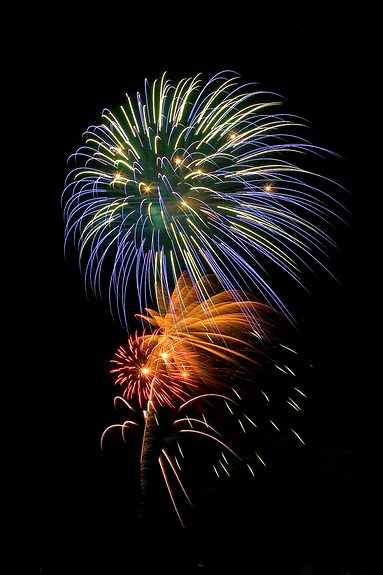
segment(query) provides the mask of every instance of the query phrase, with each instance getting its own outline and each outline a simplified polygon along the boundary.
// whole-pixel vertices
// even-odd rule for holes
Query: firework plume
[[[113,111],[104,109],[101,124],[89,127],[84,136],[85,144],[73,156],[74,166],[68,177],[63,197],[66,226],[66,244],[72,237],[77,246],[86,283],[97,294],[108,295],[110,304],[123,326],[128,329],[129,291],[134,283],[141,309],[160,305],[155,296],[164,293],[169,297],[181,274],[187,272],[192,282],[197,284],[205,274],[213,274],[224,290],[245,290],[287,313],[281,294],[275,293],[268,275],[270,269],[279,268],[299,282],[302,267],[324,259],[325,249],[331,240],[324,232],[329,213],[326,189],[331,185],[327,179],[316,176],[304,167],[302,156],[322,152],[299,136],[302,121],[279,111],[280,100],[272,94],[255,90],[252,85],[241,85],[233,72],[216,74],[204,85],[199,75],[174,84],[164,75],[150,84],[146,80],[144,91],[133,97],[127,94],[125,102]]]

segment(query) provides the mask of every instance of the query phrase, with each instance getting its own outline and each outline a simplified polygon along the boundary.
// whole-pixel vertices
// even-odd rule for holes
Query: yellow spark
[[[182,160],[180,158],[176,158],[174,161],[177,166],[181,165],[182,164]]]
[[[271,192],[272,191],[272,187],[270,183],[269,183],[264,186],[264,190],[267,192]]]
[[[246,432],[245,428],[241,420],[238,418],[238,421],[244,433],[246,433]]]
[[[153,222],[152,218],[151,217],[151,210],[152,202],[150,202],[148,206],[148,210],[147,208],[149,218],[152,225],[154,225]]]
[[[255,427],[257,427],[257,426],[252,419],[251,419],[245,414],[243,414],[250,423]]]
[[[281,347],[291,352],[292,353],[296,354],[298,353],[294,350],[286,346],[287,345],[280,344],[280,348]]]
[[[291,430],[294,434],[299,440],[304,446],[305,444],[305,443],[295,430],[294,430],[291,428],[290,427]]]
[[[141,370],[142,374],[147,375],[149,372],[150,371],[149,368],[145,367]]]
[[[277,431],[281,431],[280,430],[274,422],[270,419],[271,420],[269,420],[271,424],[275,427],[276,430],[277,428]]]
[[[297,411],[301,411],[301,410],[297,403],[294,401],[289,397],[288,400],[286,400],[288,404],[292,407]]]
[[[286,374],[286,371],[282,368],[279,366],[275,364],[275,367],[283,373]]]
[[[263,460],[259,455],[260,454],[256,453],[257,457],[264,466],[266,467],[266,464]]]
[[[162,359],[165,359],[169,357],[169,355],[165,352],[164,351],[161,355]]]
[[[296,374],[286,365],[283,366],[294,376],[296,376]]]
[[[261,390],[261,392],[269,403],[270,400],[268,396],[267,396],[265,392]]]
[[[162,110],[163,112],[163,106],[165,94],[164,87],[164,81],[166,72],[162,75],[161,82],[159,91],[160,99],[159,97],[158,110],[158,127],[160,132],[162,128],[163,115]]]
[[[233,412],[226,400],[225,399],[225,404],[230,413],[233,414]]]
[[[139,183],[139,189],[141,192],[141,188],[145,193],[149,193],[151,190],[151,186],[148,184],[144,183],[140,182],[142,183]]]
[[[220,464],[224,470],[226,474],[230,477],[230,473],[229,472],[226,468],[222,462],[223,461],[219,461]]]
[[[155,79],[152,86],[152,106],[153,122],[156,123],[156,118],[155,101],[155,90],[156,84],[158,79]]]

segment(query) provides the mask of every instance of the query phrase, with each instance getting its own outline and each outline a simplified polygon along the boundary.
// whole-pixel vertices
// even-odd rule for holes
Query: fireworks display
[[[85,134],[85,143],[73,156],[74,166],[67,179],[63,200],[66,225],[66,242],[73,238],[77,246],[86,283],[95,293],[103,295],[107,291],[110,304],[123,326],[128,329],[129,291],[135,285],[141,309],[153,305],[160,307],[154,295],[166,293],[169,297],[181,274],[186,271],[194,284],[209,272],[214,275],[224,290],[244,289],[287,313],[282,295],[275,292],[265,268],[277,266],[299,282],[301,267],[323,259],[324,249],[331,240],[325,232],[325,222],[329,215],[328,196],[321,188],[330,186],[328,181],[299,166],[298,161],[304,153],[318,154],[322,152],[298,135],[303,121],[278,111],[280,102],[274,95],[240,85],[234,72],[216,74],[205,85],[199,76],[182,80],[174,85],[164,75],[150,84],[146,81],[144,91],[133,98],[127,95],[124,103],[114,111],[104,110],[101,124],[89,127]]]
[[[67,178],[63,195],[66,247],[71,240],[77,248],[86,285],[99,296],[107,297],[112,313],[127,333],[127,338],[113,356],[111,372],[122,395],[117,397],[128,409],[132,419],[107,427],[102,437],[102,444],[113,429],[121,430],[123,439],[130,428],[143,426],[140,472],[142,500],[148,503],[153,469],[159,465],[178,518],[183,522],[177,501],[176,490],[191,502],[180,475],[183,453],[178,440],[182,436],[198,436],[217,446],[219,457],[213,468],[215,475],[229,474],[230,457],[245,465],[254,476],[254,462],[243,459],[226,438],[229,426],[220,426],[215,414],[230,414],[238,434],[259,427],[261,423],[279,432],[279,423],[268,414],[269,392],[262,387],[262,373],[267,372],[274,379],[271,394],[277,389],[277,377],[295,377],[287,359],[279,363],[274,349],[295,353],[278,341],[276,317],[290,316],[282,294],[273,288],[273,272],[283,272],[301,284],[301,270],[314,264],[322,266],[331,238],[327,231],[337,203],[328,190],[333,182],[312,172],[302,160],[303,156],[321,155],[323,151],[300,137],[301,119],[279,112],[280,101],[273,94],[253,90],[252,85],[240,85],[238,75],[226,70],[203,84],[200,75],[172,84],[165,74],[151,83],[146,81],[143,93],[130,97],[115,111],[103,110],[101,124],[87,128],[84,145],[70,158],[74,163]],[[296,387],[284,385],[283,402],[294,412],[299,412],[303,392]],[[256,422],[242,407],[242,394],[262,403],[263,415]],[[143,328],[132,335],[129,319],[134,311]],[[303,444],[298,432],[290,426],[289,431]],[[134,292],[139,309],[131,309]],[[266,464],[256,451],[257,463]]]

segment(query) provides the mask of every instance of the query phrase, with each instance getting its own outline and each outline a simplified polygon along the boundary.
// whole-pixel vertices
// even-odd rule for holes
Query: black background
[[[43,573],[141,573],[153,568],[153,573],[378,573],[378,540],[381,505],[379,462],[378,383],[374,368],[377,364],[369,322],[376,306],[373,298],[366,197],[374,194],[376,181],[365,169],[371,112],[372,47],[369,43],[369,19],[349,13],[338,16],[313,10],[309,13],[265,14],[239,9],[223,16],[192,5],[187,19],[178,8],[144,7],[131,11],[109,6],[80,14],[75,8],[58,10],[54,17],[34,13],[23,55],[22,100],[32,119],[24,121],[34,167],[26,186],[36,210],[23,253],[29,272],[23,280],[28,295],[26,340],[32,359],[26,380],[32,382],[36,408],[33,412],[33,430],[38,429],[27,471],[33,478],[27,490],[33,503],[24,537],[35,539],[36,563]],[[205,77],[224,69],[237,70],[246,80],[259,82],[262,88],[284,95],[291,110],[311,121],[313,141],[343,156],[327,168],[348,190],[343,199],[349,210],[348,225],[335,230],[339,251],[332,255],[332,266],[339,283],[324,274],[308,277],[309,296],[303,292],[286,294],[300,323],[300,347],[315,367],[303,382],[311,391],[300,425],[307,444],[275,455],[265,473],[252,482],[247,479],[213,483],[205,489],[196,482],[196,507],[185,532],[179,527],[168,502],[159,503],[156,528],[142,532],[137,523],[137,469],[117,442],[105,455],[98,444],[104,428],[115,421],[113,385],[108,374],[109,360],[124,334],[111,320],[106,306],[86,297],[76,262],[63,260],[63,228],[60,201],[69,155],[80,145],[82,132],[92,123],[98,122],[102,108],[118,105],[125,95],[142,89],[144,77],[152,80],[165,70],[174,81],[202,71]]]

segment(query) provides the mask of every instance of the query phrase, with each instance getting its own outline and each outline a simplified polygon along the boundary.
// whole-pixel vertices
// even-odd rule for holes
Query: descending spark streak
[[[175,86],[164,75],[150,86],[146,81],[144,97],[130,98],[114,112],[104,110],[101,124],[89,127],[85,134],[85,143],[73,156],[75,165],[68,175],[63,193],[66,245],[72,237],[80,254],[80,263],[88,286],[97,293],[108,289],[111,306],[124,327],[128,329],[126,287],[135,276],[141,310],[151,304],[155,293],[170,294],[180,275],[187,271],[193,283],[212,272],[225,290],[248,289],[288,313],[280,296],[274,290],[263,269],[265,259],[279,267],[300,283],[300,268],[315,261],[320,263],[331,240],[324,225],[334,210],[329,192],[332,182],[292,162],[295,156],[324,152],[294,133],[302,124],[301,119],[272,111],[280,102],[271,94],[242,87],[235,73],[227,71],[216,75],[203,85],[199,76],[184,79]],[[243,270],[239,275],[231,272],[238,266]],[[109,277],[109,287],[105,286],[102,277]],[[160,289],[152,291],[159,283]]]
[[[180,433],[195,433],[193,434],[204,436],[218,443],[226,449],[235,456],[238,460],[242,461],[241,457],[225,443],[212,435],[208,433],[200,431],[188,429],[182,429],[181,428]]]
[[[174,495],[169,482],[163,462],[163,459],[161,455],[159,458],[159,464],[169,493],[172,503],[177,515],[180,522],[183,527],[185,528],[184,522],[183,522],[175,500]]]

